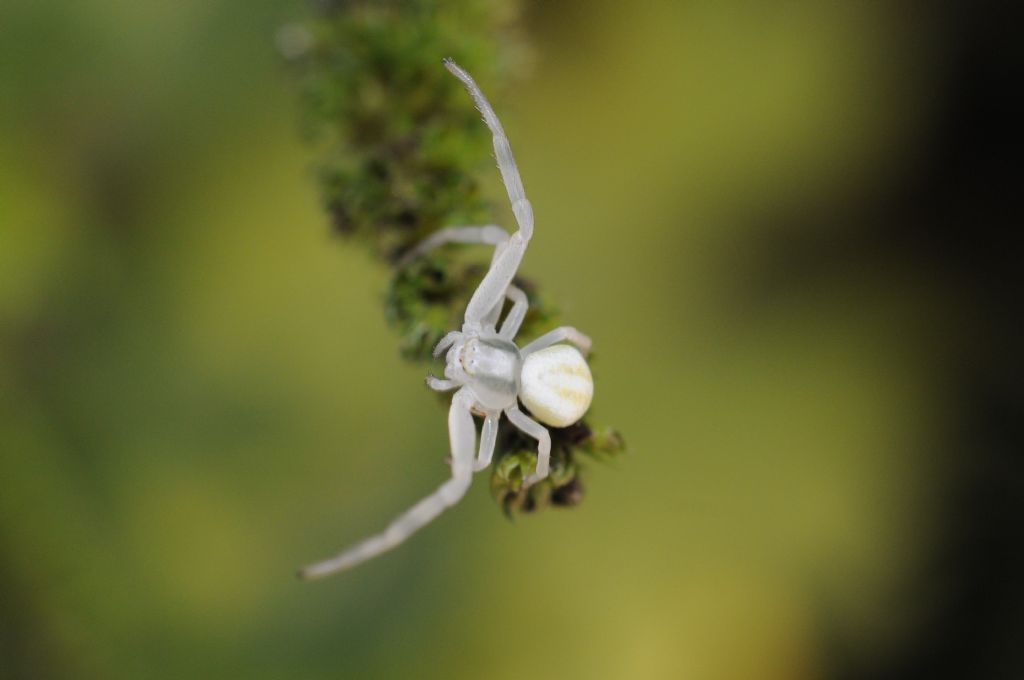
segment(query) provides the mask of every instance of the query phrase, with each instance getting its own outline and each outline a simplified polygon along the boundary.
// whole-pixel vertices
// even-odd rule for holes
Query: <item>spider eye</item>
[[[476,344],[473,340],[460,347],[459,361],[463,369],[468,373],[472,374],[477,361],[476,360],[477,349]]]

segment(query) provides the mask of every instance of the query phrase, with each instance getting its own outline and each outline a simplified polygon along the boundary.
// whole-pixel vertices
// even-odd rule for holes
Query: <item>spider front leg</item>
[[[551,441],[549,432],[544,426],[527,416],[516,405],[505,410],[505,414],[513,425],[529,436],[537,440],[538,444],[538,455],[535,473],[526,477],[523,482],[524,486],[528,487],[547,477],[549,473]]]
[[[497,164],[508,194],[516,220],[527,241],[532,237],[533,227],[533,216],[532,207],[525,195],[524,187],[506,134],[493,108],[473,78],[449,57],[443,60],[445,67],[457,78],[461,81],[474,101],[491,133]]]
[[[454,395],[449,414],[449,430],[452,460],[451,465],[452,477],[435,491],[394,520],[385,531],[362,541],[334,557],[307,567],[300,571],[300,577],[307,579],[313,579],[351,568],[399,545],[409,537],[463,497],[472,480],[476,430],[470,410],[475,400],[468,388],[462,388]]]
[[[467,89],[491,132],[495,156],[519,228],[497,252],[487,273],[468,304],[465,316],[465,326],[469,328],[479,328],[485,325],[496,305],[500,304],[521,262],[534,230],[534,217],[531,203],[526,197],[524,187],[508,139],[498,118],[490,104],[472,77],[450,59],[444,59],[444,65]]]

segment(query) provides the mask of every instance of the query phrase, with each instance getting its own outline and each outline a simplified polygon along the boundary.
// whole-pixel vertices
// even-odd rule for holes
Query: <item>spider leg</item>
[[[481,244],[499,246],[508,240],[509,236],[507,230],[495,225],[486,225],[484,226],[450,227],[436,231],[404,254],[397,264],[397,268],[403,268],[407,266],[414,260],[440,246],[448,243]]]
[[[463,83],[492,133],[496,160],[506,188],[519,229],[495,255],[490,268],[469,302],[465,316],[465,326],[482,326],[490,316],[495,306],[500,303],[519,266],[533,233],[534,221],[532,206],[526,197],[523,185],[508,139],[498,118],[490,104],[472,77],[450,59],[444,59],[444,66]]]
[[[435,347],[433,351],[433,357],[439,357],[448,350],[462,334],[457,331],[451,331],[442,338]]]
[[[435,232],[404,254],[397,264],[397,268],[404,268],[416,259],[441,246],[448,243],[477,244],[496,246],[492,258],[492,264],[499,257],[504,245],[509,239],[509,235],[507,231],[496,225],[485,225],[483,226],[449,227]],[[481,321],[483,326],[494,325],[500,315],[503,305],[503,300],[499,300]]]
[[[521,230],[511,236],[496,254],[489,269],[468,303],[465,315],[465,326],[480,328],[490,318],[495,306],[501,303],[525,253],[527,242],[523,236],[523,231]]]
[[[503,322],[499,334],[505,340],[513,341],[524,319],[528,309],[528,301],[526,295],[522,290],[515,286],[510,284],[506,290],[506,297],[512,301],[513,305]]]
[[[526,297],[522,290],[512,284],[506,288],[504,296],[481,321],[481,326],[496,333],[502,338],[512,341],[526,313],[528,305]],[[512,307],[502,324],[500,332],[495,329],[505,305],[506,300],[512,301]]]
[[[426,378],[426,383],[429,388],[436,391],[448,391],[454,389],[460,385],[457,382],[450,380],[438,378],[432,375],[428,375]]]
[[[451,243],[494,245],[495,249],[492,259],[492,264],[502,253],[502,246],[510,240],[507,231],[497,225],[484,225],[486,226],[451,227],[440,230],[422,241],[404,255],[398,263],[399,268],[407,266],[414,260],[444,244]],[[513,302],[513,308],[502,327],[503,332],[502,336],[512,340],[525,312],[526,298],[522,291],[510,284],[504,296]],[[482,320],[483,325],[495,326],[504,305],[504,299],[500,299]],[[504,330],[509,324],[509,320],[517,316],[518,320],[510,326],[511,334],[505,334]]]
[[[524,479],[524,485],[529,486],[547,477],[549,472],[551,440],[548,430],[541,424],[522,413],[516,405],[505,410],[505,414],[513,425],[529,436],[535,438],[538,443],[538,457],[535,473]]]
[[[588,354],[591,348],[592,342],[590,338],[573,327],[565,326],[555,329],[539,337],[523,347],[520,354],[525,357],[534,352],[567,340],[578,347],[584,355]]]
[[[302,569],[299,576],[305,579],[313,579],[351,568],[397,546],[462,498],[471,483],[476,434],[470,408],[474,402],[473,394],[466,388],[462,388],[453,398],[449,414],[449,428],[452,459],[452,478],[440,486],[434,493],[420,501],[394,520],[384,532],[363,540],[336,556]]]
[[[523,185],[508,139],[496,114],[483,93],[472,77],[451,59],[445,59],[443,63],[448,70],[463,83],[476,105],[492,134],[496,160],[512,205],[517,222],[527,241],[532,237],[533,225],[532,206],[526,197]]]
[[[481,432],[481,438],[478,456],[473,466],[474,472],[481,471],[490,465],[495,448],[499,422],[500,418],[500,412],[488,413],[485,417]]]

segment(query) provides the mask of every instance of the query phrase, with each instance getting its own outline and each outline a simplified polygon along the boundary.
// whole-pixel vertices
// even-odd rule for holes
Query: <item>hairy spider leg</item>
[[[471,391],[464,387],[454,395],[449,414],[449,432],[452,458],[451,463],[452,477],[435,491],[394,520],[384,532],[363,540],[334,557],[306,567],[298,573],[305,579],[315,579],[350,568],[398,546],[414,533],[461,499],[469,487],[472,479],[476,433],[470,410],[475,400]],[[481,458],[487,452],[481,451]]]
[[[526,197],[523,185],[508,139],[496,114],[485,96],[473,78],[449,57],[443,61],[446,68],[463,83],[492,134],[496,160],[512,205],[517,221],[527,240],[532,236],[533,224],[532,207]]]
[[[526,197],[523,185],[508,139],[496,114],[477,84],[469,74],[450,59],[444,59],[444,66],[464,84],[491,132],[498,167],[503,179],[519,229],[497,253],[490,268],[468,304],[465,316],[465,326],[481,326],[506,294],[506,290],[517,270],[533,233],[534,221],[532,206]]]

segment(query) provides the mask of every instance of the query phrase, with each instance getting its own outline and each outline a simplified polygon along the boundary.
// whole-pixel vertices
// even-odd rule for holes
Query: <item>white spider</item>
[[[534,218],[507,138],[493,109],[470,75],[450,59],[444,60],[445,67],[464,84],[493,135],[494,153],[520,230],[511,235],[498,226],[443,228],[409,251],[400,266],[447,242],[494,245],[495,249],[489,269],[468,304],[461,331],[451,331],[436,345],[434,356],[446,353],[445,380],[427,376],[428,387],[440,391],[455,390],[448,418],[451,452],[451,479],[393,521],[384,532],[363,540],[336,556],[302,569],[300,576],[315,579],[354,566],[395,547],[463,497],[474,474],[490,465],[502,412],[514,426],[538,442],[537,470],[523,482],[530,485],[548,476],[551,442],[548,430],[536,420],[555,427],[565,427],[579,420],[589,407],[593,393],[592,375],[582,354],[590,351],[591,339],[571,327],[560,327],[543,335],[520,349],[513,341],[527,311],[527,296],[511,283],[533,234]],[[476,434],[472,413],[484,415],[479,451],[474,461]],[[498,330],[497,326],[506,299],[513,304]],[[519,399],[537,420],[519,410]],[[559,343],[569,341],[580,349]]]

